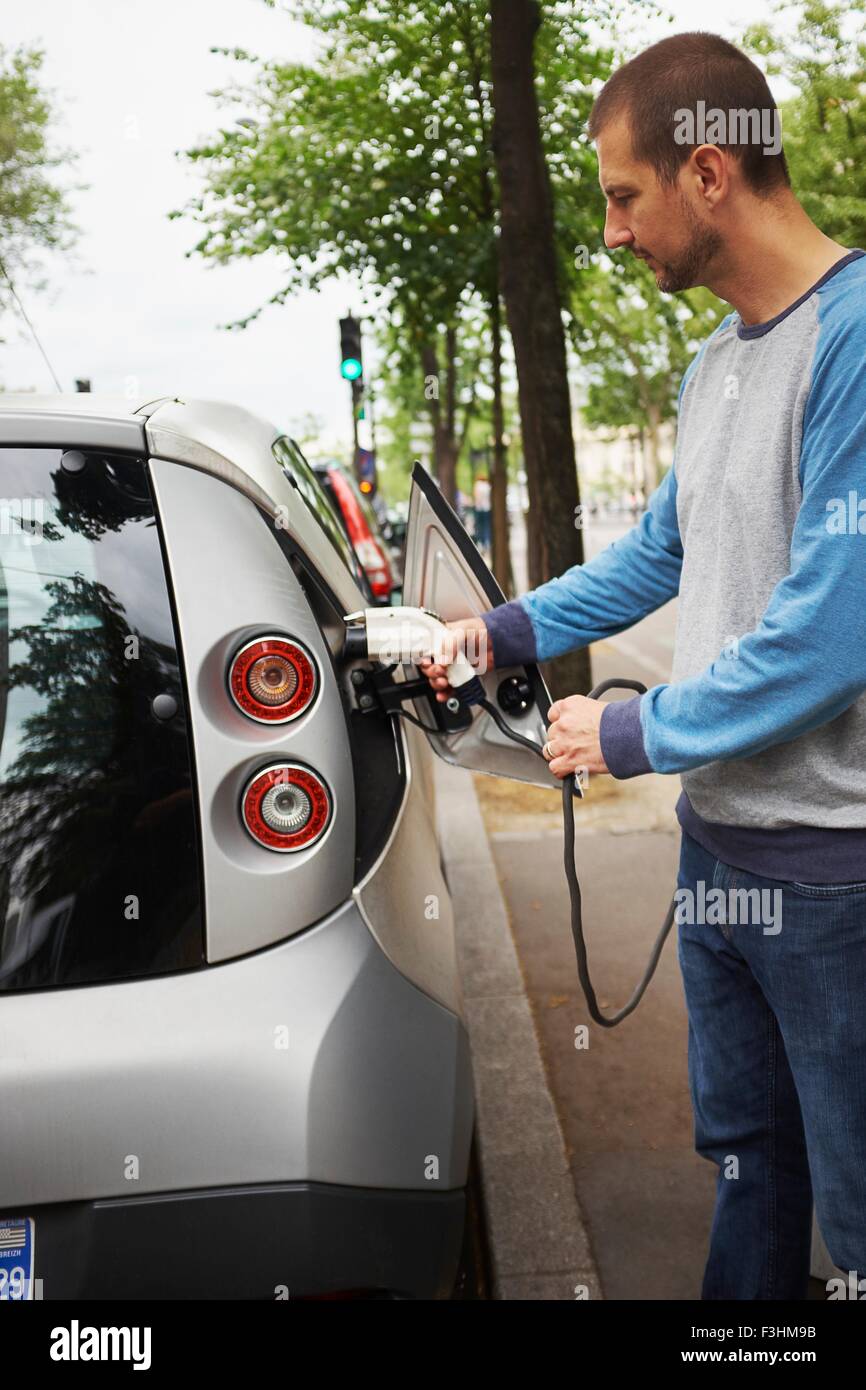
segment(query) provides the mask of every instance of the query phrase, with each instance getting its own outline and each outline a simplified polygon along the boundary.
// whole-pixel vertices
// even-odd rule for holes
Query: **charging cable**
[[[592,1019],[602,1027],[611,1028],[623,1021],[639,1004],[656,970],[661,953],[674,921],[676,902],[673,898],[655,942],[644,974],[626,1005],[611,1016],[601,1013],[590,977],[582,916],[582,898],[576,867],[574,805],[575,789],[583,796],[575,776],[563,778],[564,866],[570,897],[570,921],[576,956],[578,976]],[[367,610],[345,617],[348,628],[344,655],[413,662],[432,651],[431,640],[437,633],[442,620],[428,609],[387,609]],[[480,706],[491,717],[503,735],[547,762],[538,743],[511,729],[497,708],[487,697],[475,670],[461,653],[445,671],[459,704]],[[644,694],[647,688],[638,681],[615,678],[602,682],[589,692],[588,698],[596,699],[611,688],[625,688]],[[413,723],[429,735],[447,736],[448,730],[430,727],[400,707],[388,711]],[[400,620],[404,629],[395,645]]]
[[[674,921],[676,902],[672,900],[654,945],[644,974],[628,1002],[614,1014],[606,1015],[601,1012],[590,976],[582,916],[582,897],[576,866],[574,804],[574,786],[572,777],[563,778],[562,795],[564,830],[564,868],[570,896],[570,922],[576,957],[578,976],[592,1019],[601,1026],[609,1028],[616,1026],[637,1008],[656,970],[665,943]],[[488,713],[505,737],[533,752],[547,762],[539,745],[510,728],[495,705],[485,697],[473,702]],[[588,698],[595,699],[611,688],[628,688],[644,694],[646,688],[641,682],[616,678],[601,683],[589,692]],[[444,734],[443,730],[431,728],[401,709],[392,712],[410,720],[430,734]]]

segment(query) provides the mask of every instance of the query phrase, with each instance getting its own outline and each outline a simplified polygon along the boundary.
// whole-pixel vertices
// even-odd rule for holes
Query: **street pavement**
[[[687,1021],[673,928],[654,978],[639,1008],[614,1030],[592,1024],[577,980],[563,861],[560,799],[557,793],[522,794],[511,785],[476,776],[476,789],[485,819],[550,1086],[563,1131],[570,1168],[606,1299],[698,1299],[714,1200],[715,1169],[695,1154],[687,1072]],[[653,775],[620,783],[606,777],[590,778],[587,798],[576,806],[576,847],[591,975],[602,1011],[609,1014],[625,1004],[642,974],[675,886],[679,839],[674,810],[680,779]],[[671,603],[625,633],[591,648],[594,683],[616,675],[641,679],[648,687],[670,678],[676,607]],[[589,527],[585,537],[590,555],[628,529],[629,518]],[[517,529],[514,556],[520,592],[525,588],[522,537]]]
[[[530,1007],[592,1261],[605,1299],[699,1299],[714,1204],[716,1168],[695,1154],[687,1065],[688,1025],[673,926],[654,977],[638,1009],[612,1030],[592,1023],[577,979],[563,859],[561,798],[559,794],[479,775],[474,781]],[[586,798],[575,806],[577,860],[590,971],[602,1012],[610,1014],[627,1002],[643,973],[675,887],[680,835],[674,809],[680,790],[680,778],[653,774],[621,782],[606,776],[591,777]],[[618,676],[638,679],[648,687],[670,680],[676,622],[675,600],[623,633],[591,646],[593,684]],[[626,532],[633,523],[626,517],[589,520],[584,536],[587,559]],[[817,1230],[813,1231],[812,1299],[827,1297],[823,1281],[835,1272]],[[512,554],[518,594],[526,591],[525,536],[520,518],[512,517]],[[606,694],[605,699],[631,698],[632,691]]]

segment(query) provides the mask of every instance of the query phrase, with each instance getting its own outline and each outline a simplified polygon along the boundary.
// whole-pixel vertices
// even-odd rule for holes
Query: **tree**
[[[217,261],[276,249],[289,263],[289,280],[271,301],[279,303],[300,284],[315,285],[324,276],[345,272],[364,276],[382,317],[399,324],[414,368],[425,380],[424,402],[434,433],[434,467],[443,492],[453,500],[459,444],[454,407],[460,324],[466,297],[480,293],[490,307],[490,351],[497,363],[501,355],[494,233],[495,209],[488,135],[490,112],[484,74],[486,8],[480,3],[380,0],[339,0],[313,5],[297,0],[292,13],[321,32],[326,43],[317,69],[277,64],[257,65],[254,88],[233,94],[258,113],[241,131],[223,131],[219,140],[189,152],[207,171],[207,194],[187,209],[210,229],[194,250]],[[493,568],[508,571],[508,537],[498,528]],[[504,483],[493,482],[504,520]]]
[[[364,4],[350,3],[312,8],[298,3],[295,14],[322,30],[326,44],[319,67],[257,62],[252,86],[220,94],[256,112],[241,129],[222,131],[218,139],[188,153],[203,166],[207,179],[205,195],[187,208],[208,229],[194,251],[216,261],[276,251],[286,279],[270,303],[282,303],[295,289],[343,272],[360,275],[385,312],[400,302],[403,322],[421,341],[427,328],[450,323],[481,251],[473,238],[474,219],[463,201],[457,165],[470,141],[448,102],[442,72],[410,22],[395,37],[387,22],[367,22]],[[235,51],[238,60],[253,62],[247,54]]]
[[[54,149],[48,140],[54,114],[49,96],[39,87],[43,54],[38,48],[22,47],[11,50],[0,47],[0,264],[0,309],[10,298],[9,279],[22,269],[33,281],[36,252],[67,248],[75,231],[69,217],[66,193],[54,180],[53,172],[71,158],[67,152]]]
[[[413,422],[426,412],[430,426],[435,473],[443,492],[454,505],[456,498],[458,462],[466,436],[468,425],[476,406],[476,378],[483,349],[477,339],[477,323],[473,323],[470,302],[459,304],[454,320],[443,326],[418,332],[402,323],[398,314],[392,317],[379,339],[387,352],[387,387],[390,397],[409,409]],[[404,456],[406,472],[415,451],[409,445]]]
[[[501,228],[500,262],[502,287],[517,366],[522,438],[531,509],[537,521],[529,554],[530,585],[534,586],[583,561],[582,533],[575,523],[579,501],[551,186],[541,138],[533,55],[541,15],[537,0],[491,0],[491,62],[494,108],[494,144],[500,188]],[[561,656],[553,665],[553,683],[560,694],[588,691],[591,685],[589,653],[584,649]]]
[[[474,297],[487,308],[492,399],[493,569],[507,592],[509,572],[498,239],[499,191],[492,141],[489,0],[294,0],[288,11],[320,32],[324,45],[315,69],[293,64],[262,64],[237,49],[234,55],[253,72],[253,84],[220,94],[223,101],[243,108],[245,119],[187,154],[205,173],[205,192],[184,210],[205,229],[193,252],[214,261],[274,253],[285,280],[270,302],[281,303],[300,286],[314,286],[327,276],[348,273],[362,277],[381,319],[399,322],[408,351],[424,377],[434,359],[441,378],[439,396],[423,398],[436,437],[436,472],[447,496],[452,494],[461,439],[450,428],[457,417],[448,402],[454,381],[447,364],[461,357],[460,334],[465,305]],[[569,217],[557,228],[557,257],[566,258],[598,226],[597,209],[580,212],[597,194],[583,176],[594,163],[576,117],[590,102],[590,83],[605,67],[586,33],[586,14],[601,15],[606,0],[583,7],[551,2],[540,44],[545,70],[539,73],[541,139]],[[540,513],[541,497],[535,496],[533,533],[544,535],[558,520]]]
[[[792,5],[777,6],[776,13],[785,15],[784,28],[775,29],[769,24],[756,25],[747,30],[744,43],[765,59],[769,74],[782,73],[796,86],[799,95],[781,105],[784,146],[795,192],[809,215],[825,234],[853,248],[866,245],[866,28],[862,0],[811,0],[794,8],[797,24],[792,30]]]
[[[680,382],[688,364],[702,342],[718,325],[728,308],[707,289],[697,289],[675,296],[661,295],[649,269],[635,261],[594,266],[584,271],[572,300],[571,337],[585,370],[586,395],[580,409],[588,425],[631,426],[648,445],[651,486],[658,484],[666,468],[660,449],[660,426],[675,419]]]
[[[776,7],[784,22],[777,28],[770,22],[749,27],[743,41],[770,74],[782,74],[798,89],[796,96],[781,104],[784,144],[794,190],[807,212],[826,234],[849,246],[863,246],[866,233],[866,40],[861,0],[834,0],[833,4],[810,1],[793,9],[788,4]],[[572,277],[572,338],[588,370],[584,418],[593,425],[630,425],[646,434],[657,481],[661,464],[657,444],[657,424],[675,418],[677,390],[687,363],[729,307],[701,288],[673,297],[657,295],[646,268],[627,260],[614,268],[602,266]]]

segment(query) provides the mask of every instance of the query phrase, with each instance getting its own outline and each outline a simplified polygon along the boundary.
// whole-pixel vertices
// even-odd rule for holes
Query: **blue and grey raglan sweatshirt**
[[[866,252],[853,249],[790,307],[767,322],[749,326],[731,312],[702,346],[681,382],[675,459],[638,525],[594,558],[485,615],[497,667],[548,659],[620,632],[679,594],[672,682],[655,686],[642,696],[605,705],[600,731],[602,753],[613,776],[625,779],[649,771],[681,774],[680,824],[723,861],[773,878],[827,883],[866,880]]]

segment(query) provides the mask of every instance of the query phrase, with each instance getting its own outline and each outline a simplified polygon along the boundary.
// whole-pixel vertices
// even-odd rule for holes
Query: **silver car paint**
[[[240,407],[217,401],[194,401],[187,403],[168,400],[151,413],[146,424],[150,455],[182,462],[220,478],[248,496],[293,533],[313,563],[328,579],[348,613],[367,602],[316,520],[312,517],[270,451],[281,431]]]
[[[0,1208],[22,1210],[33,1204],[209,1187],[304,1180],[385,1188],[455,1188],[465,1184],[473,1107],[468,1038],[459,1020],[408,982],[384,957],[351,902],[308,932],[274,948],[231,963],[145,981],[5,996],[0,1001]]]
[[[420,489],[414,484],[410,500],[402,597],[405,605],[426,607],[447,621],[483,614],[492,606],[476,576],[472,574],[455,542]],[[446,737],[435,735],[435,750],[446,761],[492,775],[503,776],[546,788],[562,788],[540,757],[508,740],[485,711],[479,711],[469,727]],[[542,746],[547,736],[546,723],[536,705],[520,716],[502,712],[503,719],[512,729]],[[495,704],[498,685],[509,676],[519,673],[518,669],[499,668],[481,677],[487,698]],[[424,710],[416,709],[417,717],[424,719]]]
[[[354,893],[365,920],[385,953],[406,976],[443,1005],[463,1017],[463,1009],[455,951],[454,917],[451,899],[439,864],[433,783],[425,737],[411,725],[403,725],[409,749],[407,794],[385,850]]]
[[[271,949],[195,972],[134,982],[0,997],[0,1203],[20,1205],[268,1181],[313,1180],[385,1187],[461,1187],[466,1179],[473,1112],[472,1072],[465,1030],[456,1012],[435,1001],[456,1004],[451,907],[439,866],[426,742],[416,735],[409,756],[406,797],[388,843],[354,898],[317,925]],[[226,434],[264,453],[250,475],[203,441],[184,437],[179,427],[160,436],[164,451],[183,455],[200,473],[169,463],[152,465],[161,501],[202,499],[202,486],[220,489],[219,512],[232,518],[232,544],[255,521],[259,547],[268,530],[249,507],[286,505],[304,550],[317,554],[329,581],[341,583],[349,611],[364,601],[325,537],[277,469],[269,479],[269,447],[277,431],[243,411],[223,408],[234,422]],[[0,400],[0,444],[144,448],[141,427],[126,402],[30,397]],[[419,912],[413,883],[439,896],[439,920]],[[203,542],[210,551],[226,552],[213,534]],[[164,409],[157,401],[141,409],[152,416]]]
[[[311,925],[352,895],[354,862],[355,808],[351,753],[344,714],[329,654],[300,585],[270,529],[250,501],[230,486],[198,470],[159,460],[150,461],[176,603],[186,677],[201,824],[205,891],[206,952],[209,962],[222,961],[274,943]],[[245,785],[264,765],[283,759],[307,764],[324,779],[333,797],[333,816],[324,836],[307,850],[279,855],[257,844],[245,830],[238,810]],[[317,659],[320,687],[311,707],[291,724],[266,725],[246,718],[229,696],[225,677],[233,656],[246,642],[259,635],[298,637]]]
[[[181,542],[168,544],[173,583],[182,587],[181,615],[196,612],[195,622],[182,623],[194,739],[209,767],[214,756],[214,712],[221,730],[249,724],[242,716],[230,719],[220,700],[207,698],[215,678],[201,654],[209,645],[201,637],[216,621],[198,565],[199,553],[208,552],[221,566],[229,536],[234,554],[238,538],[231,523],[208,529],[220,506],[214,491],[220,477],[233,486],[222,490],[234,498],[234,513],[244,504],[237,488],[271,516],[276,506],[291,508],[292,531],[334,585],[343,584],[345,604],[365,602],[269,453],[276,432],[245,412],[224,405],[212,412],[223,421],[223,436],[217,437],[208,409],[182,407],[169,403],[199,436],[196,440],[161,425],[169,407],[161,407],[148,426],[150,445],[187,462],[188,467],[173,470],[159,458],[150,462],[167,527]],[[435,828],[432,777],[425,775],[430,756],[423,735],[403,724],[398,735],[407,773],[407,791],[387,846],[355,892],[362,913],[378,943],[399,970],[445,1006],[461,1012],[450,897],[441,874]],[[227,883],[240,883],[221,847],[235,836],[233,793],[240,794],[238,784],[205,793],[205,777],[215,786],[216,780],[200,770],[198,779],[202,798],[206,863],[222,862]],[[208,926],[208,953],[211,960],[233,955],[232,936],[253,926],[226,920],[224,933]],[[274,941],[287,933],[285,907],[275,901],[269,922],[259,929]],[[252,524],[249,563],[257,569],[263,525],[247,507]],[[262,731],[262,748],[293,747],[292,726],[285,727],[278,745],[272,729]],[[211,504],[196,509],[192,501],[199,480],[210,484]],[[346,741],[341,711],[332,701],[331,712],[339,716],[331,726],[337,741]],[[279,551],[278,583],[297,582]],[[245,459],[244,471],[211,446],[235,450]],[[246,861],[278,858],[250,843]],[[329,857],[314,861],[320,874],[333,862]],[[219,668],[219,655],[229,654],[211,649],[211,664]],[[306,736],[307,718],[298,721],[298,733]],[[314,623],[318,653],[325,649]],[[189,542],[193,531],[200,536],[200,546]],[[202,674],[198,681],[192,677],[194,667]],[[299,614],[307,607],[301,594]],[[330,551],[321,559],[322,544]],[[297,627],[302,639],[307,627]]]

